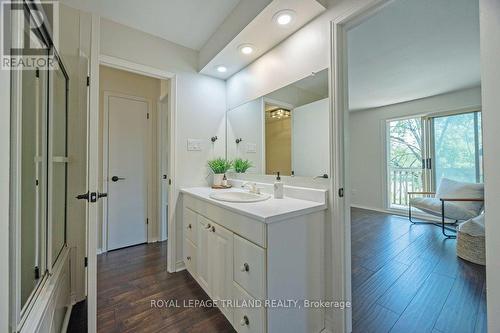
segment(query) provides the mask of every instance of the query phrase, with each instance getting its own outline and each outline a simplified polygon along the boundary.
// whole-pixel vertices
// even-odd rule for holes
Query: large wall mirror
[[[266,95],[227,111],[227,158],[231,160],[240,159],[249,160],[252,166],[245,173],[262,174],[274,174],[278,172],[286,176],[317,177],[327,178],[330,172],[329,141],[329,95],[328,70],[325,69]]]

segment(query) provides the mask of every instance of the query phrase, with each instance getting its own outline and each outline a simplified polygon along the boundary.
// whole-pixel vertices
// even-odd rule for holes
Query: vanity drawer
[[[264,299],[266,296],[266,273],[265,269],[266,253],[264,249],[234,234],[234,271],[233,276],[235,281],[242,287],[252,296],[258,299]]]
[[[264,223],[255,220],[251,218],[234,212],[216,205],[194,197],[188,194],[183,194],[183,206],[185,210],[187,208],[203,216],[229,230],[236,234],[238,234],[251,241],[265,248],[267,243],[266,240],[266,227]]]
[[[188,208],[184,208],[183,217],[183,222],[185,234],[185,237],[195,244],[196,246],[197,242],[197,225],[198,227],[197,219],[197,215],[195,212]]]
[[[186,267],[186,268],[191,275],[195,278],[196,278],[197,274],[197,249],[195,245],[188,239],[185,239],[184,244],[184,260]]]
[[[253,307],[235,307],[233,311],[233,326],[238,333],[264,333],[266,324],[265,311],[266,311],[264,307]],[[241,305],[242,301],[246,301],[250,306],[253,298],[249,295],[239,286],[235,283],[233,283],[233,289],[232,293],[233,299]]]

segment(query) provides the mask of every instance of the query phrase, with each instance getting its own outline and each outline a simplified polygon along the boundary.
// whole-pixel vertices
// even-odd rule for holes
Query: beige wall
[[[154,177],[158,172],[158,157],[156,153],[158,147],[157,132],[157,122],[158,116],[157,103],[161,95],[162,80],[104,66],[100,66],[99,88],[100,90],[99,102],[100,120],[101,127],[99,140],[101,149],[103,146],[103,130],[102,126],[104,119],[104,92],[112,92],[144,98],[149,100],[151,104],[150,117],[152,124],[153,152],[152,157],[150,174],[153,179],[152,194],[149,204],[151,215],[149,219],[157,222],[150,224],[150,229],[148,233],[148,239],[153,241],[158,239],[158,228],[159,224],[158,207],[158,182],[156,182]],[[102,217],[99,223],[98,247],[102,250]],[[104,180],[101,172],[99,180],[99,191],[103,193],[103,184]],[[100,158],[100,170],[103,168],[102,162],[105,157]],[[104,202],[104,201],[99,201],[101,213]]]
[[[266,148],[266,174],[273,174],[279,171],[281,175],[287,176],[291,175],[291,118],[285,118],[278,120],[270,120],[269,117],[266,121],[266,138],[265,142]]]

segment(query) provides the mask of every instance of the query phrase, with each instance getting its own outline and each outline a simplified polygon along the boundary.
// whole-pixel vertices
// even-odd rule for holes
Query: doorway
[[[161,117],[155,118],[158,114],[150,116],[153,124],[152,129],[152,146],[153,156],[159,156],[160,150],[165,156],[165,164],[159,165],[158,160],[153,161],[151,174],[153,179],[153,186],[159,189],[163,184],[167,184],[168,204],[171,208],[175,200],[175,147],[171,143],[175,142],[176,97],[176,75],[159,69],[109,56],[93,53],[91,58],[98,65],[92,67],[90,83],[90,119],[91,129],[89,135],[91,152],[89,177],[92,188],[102,190],[104,181],[103,172],[103,136],[102,125],[104,121],[103,112],[99,112],[104,102],[104,90],[140,97],[135,91],[123,91],[105,86],[101,76],[102,72],[107,70],[116,70],[123,73],[136,75],[143,78],[160,80],[158,96],[148,98],[151,102],[152,109],[157,107]],[[98,296],[97,286],[98,268],[99,264],[98,255],[105,252],[106,246],[103,236],[103,216],[105,203],[106,197],[94,204],[89,212],[89,223],[88,298],[88,332],[95,332],[97,328],[97,302]],[[164,239],[158,237],[159,232],[158,221],[160,202],[162,198],[161,190],[156,200],[148,200],[148,210],[152,216],[157,215],[148,223],[148,242],[153,242]],[[174,272],[176,267],[176,257],[175,234],[173,232],[167,243],[162,244],[162,248],[167,248],[166,259],[167,272]],[[168,230],[175,230],[173,210],[169,210],[166,219],[162,234],[167,234]],[[98,49],[99,37],[92,39],[92,49]],[[98,31],[99,22],[93,18],[92,25]],[[159,101],[163,101],[167,103],[163,108],[158,107]],[[127,84],[129,80],[117,80],[122,84]],[[165,122],[166,126],[158,126]],[[167,136],[167,140],[159,139]]]
[[[404,211],[395,214],[388,210],[389,176],[387,158],[391,153],[387,138],[388,128],[406,123],[415,126],[417,137],[410,135],[413,148],[418,148],[415,155],[407,146],[406,153],[414,156],[407,167],[416,169],[409,186],[416,190],[437,187],[442,176],[452,175],[451,171],[462,168],[458,157],[449,158],[452,149],[460,148],[460,155],[468,155],[462,175],[467,175],[469,182],[482,181],[482,160],[480,126],[469,126],[466,134],[456,128],[450,136],[459,134],[468,141],[470,150],[450,145],[446,152],[436,150],[447,141],[444,124],[465,123],[452,118],[469,117],[472,124],[480,119],[481,95],[479,61],[479,10],[477,1],[461,1],[453,6],[453,13],[437,8],[450,3],[426,1],[370,1],[358,6],[353,5],[349,13],[332,23],[333,115],[333,155],[335,176],[331,183],[338,194],[333,200],[334,221],[332,230],[334,263],[343,274],[335,277],[345,281],[339,288],[348,299],[352,296],[352,313],[345,313],[343,331],[363,332],[480,331],[485,331],[486,311],[485,267],[457,257],[456,240],[444,239],[437,228],[430,225],[411,226]],[[471,76],[456,77],[451,69],[459,62],[468,64],[456,67]],[[350,35],[354,30],[361,38],[356,49]],[[467,286],[464,294],[456,294],[460,285]],[[456,56],[452,65],[447,52],[453,52]],[[468,37],[469,42],[460,44],[466,40],[452,37]],[[439,60],[448,63],[449,67],[439,65]],[[457,86],[469,79],[469,85]],[[415,25],[413,34],[406,30]],[[467,304],[469,312],[459,304]],[[459,95],[468,96],[460,102]],[[471,276],[474,284],[466,283]],[[457,34],[463,28],[467,34]],[[402,46],[408,39],[411,35],[411,42]],[[391,14],[397,18],[390,23]],[[445,90],[438,91],[437,83]],[[445,19],[438,17],[446,12]],[[470,297],[461,299],[465,293]],[[429,28],[434,34],[426,33]]]

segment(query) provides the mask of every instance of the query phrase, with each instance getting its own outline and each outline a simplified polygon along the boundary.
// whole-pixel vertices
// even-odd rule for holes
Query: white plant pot
[[[224,174],[214,174],[213,177],[213,185],[216,186],[221,186],[223,181]]]

